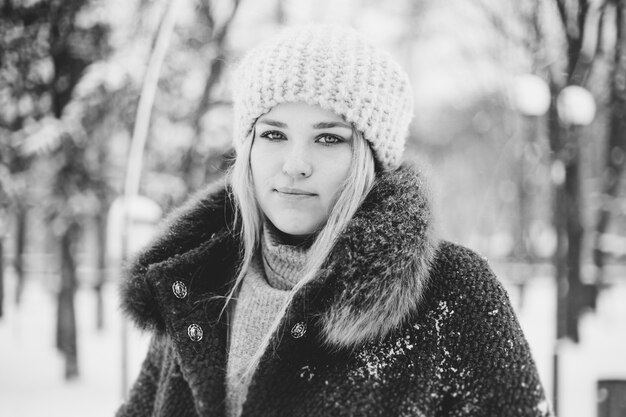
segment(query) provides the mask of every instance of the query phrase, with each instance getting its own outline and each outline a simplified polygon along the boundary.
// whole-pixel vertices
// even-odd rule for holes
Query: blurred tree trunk
[[[600,284],[604,283],[604,276],[605,254],[601,247],[601,240],[608,228],[611,219],[613,203],[618,195],[626,157],[626,0],[618,0],[616,21],[617,35],[612,79],[611,100],[610,104],[611,114],[609,140],[606,152],[606,170],[603,175],[602,194],[602,201],[596,221],[596,230],[593,249],[593,260],[596,267],[596,282]]]
[[[552,105],[549,111],[549,134],[551,148],[554,156],[552,171],[557,173],[553,179],[555,181],[554,188],[552,217],[552,222],[555,230],[556,240],[556,247],[553,260],[557,285],[557,296],[559,303],[557,307],[557,339],[563,337],[563,324],[566,322],[565,317],[566,312],[563,308],[567,294],[563,291],[567,289],[567,228],[566,221],[568,213],[568,209],[564,184],[560,182],[565,180],[557,177],[565,170],[565,163],[562,162],[562,151],[564,139],[557,113],[556,106]],[[570,161],[570,172],[576,172],[576,170],[572,170],[571,165],[574,161]],[[560,86],[553,89],[558,93]]]
[[[77,222],[72,222],[61,236],[60,241],[61,271],[61,283],[58,295],[57,334],[57,348],[65,355],[65,378],[69,380],[78,377],[79,371],[77,353],[77,341],[76,322],[74,300],[74,295],[77,287],[76,264],[74,249],[74,242],[78,239],[79,227]]]
[[[26,242],[27,220],[27,212],[26,208],[22,203],[18,201],[16,212],[16,224],[15,247],[14,267],[16,274],[17,284],[16,282],[15,299],[16,305],[20,304],[24,288],[25,282],[24,255]]]
[[[550,143],[554,157],[554,164],[565,173],[563,181],[555,184],[554,212],[554,222],[557,239],[557,246],[554,258],[557,286],[557,339],[568,337],[579,342],[578,319],[581,312],[586,306],[593,306],[595,298],[595,289],[583,284],[581,278],[581,270],[584,230],[582,219],[581,181],[580,174],[580,152],[581,126],[567,125],[559,121],[556,103],[553,103],[550,113]],[[568,62],[566,85],[570,85],[584,86],[594,60],[598,46],[601,17],[607,4],[605,0],[590,2],[583,0],[577,1],[574,15],[571,3],[561,0],[557,2],[566,31]],[[555,97],[566,86],[560,85],[553,78],[551,87]]]
[[[4,296],[4,245],[3,247],[4,241],[4,235],[0,233],[0,318],[4,317],[3,316]]]
[[[557,323],[556,336],[557,340],[568,338],[577,343],[580,339],[578,324],[579,317],[584,308],[595,305],[596,287],[583,284],[581,277],[583,241],[585,231],[582,219],[582,196],[580,144],[581,138],[581,127],[560,121],[555,99],[549,111],[549,138],[553,156],[553,172],[562,172],[563,177],[554,181],[553,220],[557,241],[553,262],[557,287]],[[561,90],[567,86],[585,86],[590,70],[595,58],[598,47],[601,17],[606,4],[605,0],[590,1],[580,0],[573,2],[566,0],[557,0],[560,16],[566,30],[567,53],[568,63],[565,84],[560,83],[561,76],[551,73],[551,88],[553,97],[557,97]],[[557,345],[554,356],[553,404],[555,415],[559,412],[559,354]]]
[[[108,214],[112,198],[112,190],[107,182],[107,178],[108,160],[107,162],[108,149],[106,145],[108,137],[106,135],[97,140],[96,149],[96,154],[94,166],[95,178],[94,177],[95,193],[99,203],[97,212],[93,216],[95,221],[96,231],[96,280],[94,285],[94,289],[96,301],[96,330],[102,330],[105,328],[105,313],[103,289],[106,283],[108,277],[107,272],[107,226]],[[105,119],[107,115],[103,113],[98,119]]]
[[[199,155],[197,147],[202,135],[202,117],[210,110],[213,91],[220,80],[223,72],[226,60],[226,39],[233,20],[239,8],[240,0],[233,0],[231,12],[223,24],[219,28],[215,27],[215,20],[210,7],[210,2],[202,3],[206,6],[203,9],[205,18],[209,24],[213,26],[213,33],[211,42],[214,46],[215,54],[213,58],[200,102],[192,118],[192,125],[194,133],[191,145],[183,157],[182,168],[184,180],[190,189],[195,189],[202,185],[206,180],[205,171],[206,165],[204,162],[208,155]],[[197,172],[201,175],[198,179],[194,174]]]
[[[580,127],[566,127],[559,132],[565,144],[562,149],[565,168],[565,183],[557,190],[557,199],[558,215],[562,216],[565,221],[561,223],[561,235],[562,233],[559,261],[565,263],[565,285],[560,288],[560,294],[566,294],[564,306],[565,321],[558,329],[557,337],[561,338],[570,336],[574,341],[579,342],[578,321],[578,312],[576,306],[572,305],[573,298],[568,294],[578,294],[581,284],[581,271],[584,230],[582,218],[581,171],[580,142]]]
[[[514,238],[512,254],[513,259],[517,262],[531,263],[535,260],[533,251],[531,249],[529,232],[531,224],[532,214],[531,196],[530,191],[532,187],[531,180],[531,169],[536,164],[530,161],[529,152],[530,145],[535,141],[539,133],[539,122],[536,117],[530,117],[526,116],[524,121],[521,124],[521,138],[517,141],[515,151],[516,160],[514,169],[516,170],[515,181],[517,189],[517,218],[513,225],[514,229]]]
[[[74,306],[74,296],[78,284],[75,257],[72,249],[76,246],[81,222],[85,220],[79,216],[79,210],[72,205],[72,197],[82,194],[88,186],[89,175],[85,165],[84,147],[79,146],[70,138],[66,138],[59,151],[58,157],[61,162],[54,175],[54,184],[53,196],[59,203],[55,217],[66,227],[60,239],[61,281],[58,300],[57,335],[57,346],[65,356],[66,362],[65,379],[72,379],[78,376],[76,329]],[[75,88],[88,65],[98,58],[98,53],[106,36],[106,29],[98,26],[91,27],[88,32],[77,24],[77,16],[83,8],[89,5],[89,0],[51,1],[49,13],[50,20],[49,25],[50,52],[54,69],[54,78],[51,84],[52,90],[52,112],[57,119],[61,119],[65,108],[70,102]],[[76,39],[89,38],[90,55],[81,55]]]
[[[105,321],[103,292],[103,288],[106,282],[106,242],[107,220],[107,212],[104,210],[100,210],[96,216],[97,252],[97,275],[94,287],[96,298],[96,328],[99,330],[103,330],[105,326]]]
[[[577,184],[572,181],[572,175],[578,178],[579,153],[576,132],[570,131],[560,123],[555,101],[553,101],[549,114],[550,120],[549,136],[551,149],[553,153],[553,171],[563,174],[563,178],[558,178],[554,185],[553,216],[553,221],[556,237],[556,248],[553,260],[557,289],[557,339],[561,339],[567,336],[568,296],[569,287],[568,282],[573,276],[579,276],[580,268],[579,262],[574,251],[578,246],[576,241],[577,237],[583,237],[575,232],[576,224],[580,222],[580,211]],[[567,31],[568,83],[571,79],[573,71],[579,56],[582,42],[582,37],[579,32],[571,33],[566,6],[559,0],[561,16]],[[556,84],[553,78],[551,88],[555,98],[566,85]],[[582,29],[582,19],[576,27]],[[585,16],[581,12],[579,17]]]

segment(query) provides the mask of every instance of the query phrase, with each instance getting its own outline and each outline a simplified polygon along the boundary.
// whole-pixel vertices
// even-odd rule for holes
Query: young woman
[[[308,26],[285,31],[248,53],[235,72],[234,100],[236,161],[224,184],[211,186],[171,216],[162,235],[137,258],[123,287],[123,308],[140,326],[154,333],[141,373],[118,416],[545,416],[550,414],[529,348],[506,294],[484,259],[462,246],[437,240],[433,232],[433,217],[423,179],[415,169],[400,164],[413,106],[409,79],[399,65],[352,30],[326,26]]]

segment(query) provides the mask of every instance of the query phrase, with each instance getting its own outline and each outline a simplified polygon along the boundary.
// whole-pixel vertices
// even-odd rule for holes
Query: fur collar
[[[374,187],[337,242],[314,285],[323,287],[325,296],[324,308],[314,314],[318,317],[322,336],[327,345],[337,348],[351,348],[386,336],[417,311],[423,295],[437,246],[433,231],[432,216],[426,187],[421,175],[411,168],[403,167],[395,171],[380,175]],[[232,230],[234,215],[233,206],[226,186],[217,184],[206,189],[170,216],[158,238],[134,262],[122,290],[123,308],[141,327],[160,327],[164,321],[158,310],[157,294],[147,282],[146,275],[150,271],[175,262],[198,262],[214,254],[226,245],[231,252],[237,252],[238,242]]]

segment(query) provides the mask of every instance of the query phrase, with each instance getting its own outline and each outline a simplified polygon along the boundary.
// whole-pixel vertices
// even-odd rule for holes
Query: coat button
[[[292,337],[296,339],[300,338],[304,336],[306,332],[306,324],[303,322],[298,322],[292,327],[291,332]]]
[[[203,336],[203,331],[201,327],[199,325],[195,324],[190,324],[192,325],[189,325],[187,330],[188,334],[189,337],[192,341],[197,342],[201,341]]]
[[[177,298],[182,299],[186,297],[187,295],[187,289],[184,283],[180,281],[177,281],[172,284],[172,290],[174,294]]]

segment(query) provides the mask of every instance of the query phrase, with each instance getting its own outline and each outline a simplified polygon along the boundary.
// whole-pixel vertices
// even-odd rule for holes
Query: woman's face
[[[256,198],[264,214],[279,231],[292,236],[305,236],[314,233],[324,225],[332,208],[335,196],[348,174],[352,157],[351,143],[352,139],[352,127],[339,116],[316,106],[300,103],[285,103],[276,106],[257,120],[255,127],[255,133],[251,151],[250,162]]]

